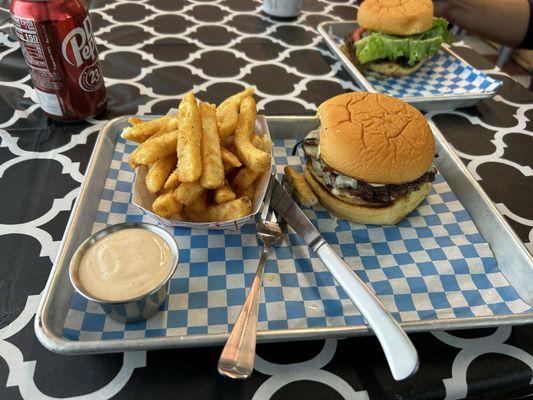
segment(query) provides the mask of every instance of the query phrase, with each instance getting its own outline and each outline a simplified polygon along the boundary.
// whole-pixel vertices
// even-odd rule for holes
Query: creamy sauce
[[[106,236],[96,242],[86,251],[81,260],[78,272],[80,284],[89,295],[106,301],[123,301],[144,295],[157,287],[167,276],[171,268],[173,259],[169,245],[159,235],[144,229],[132,228],[117,231]]]

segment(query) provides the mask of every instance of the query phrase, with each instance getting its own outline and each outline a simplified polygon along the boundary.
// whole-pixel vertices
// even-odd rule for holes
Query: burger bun
[[[393,35],[402,36],[417,34],[427,31],[432,27],[433,21],[434,8],[432,0],[365,0],[360,6],[357,15],[357,21],[360,27],[372,31],[381,32]]]
[[[435,153],[435,143],[432,131],[425,118],[419,110],[401,100],[383,94],[362,92],[352,92],[336,96],[321,104],[318,109],[318,115],[321,123],[320,140],[320,157],[329,167],[346,176],[365,182],[379,184],[402,184],[414,181],[427,172],[432,165]]]

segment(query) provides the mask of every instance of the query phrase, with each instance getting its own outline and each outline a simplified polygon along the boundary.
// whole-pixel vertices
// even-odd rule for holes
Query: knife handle
[[[415,373],[418,367],[418,354],[412,342],[396,321],[376,296],[333,249],[325,241],[314,250],[367,321],[369,325],[376,335],[383,349],[393,376],[395,380],[402,380]]]

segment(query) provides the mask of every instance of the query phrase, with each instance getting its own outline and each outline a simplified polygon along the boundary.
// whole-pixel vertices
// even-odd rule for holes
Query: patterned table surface
[[[242,0],[143,0],[89,1],[110,100],[107,113],[90,123],[62,125],[46,119],[35,101],[28,74],[10,25],[7,0],[0,0],[0,194],[0,398],[153,398],[330,399],[403,398],[410,399],[503,398],[518,397],[532,392],[533,343],[531,326],[414,334],[412,338],[420,354],[421,367],[416,376],[398,384],[392,379],[375,337],[335,340],[259,345],[254,376],[245,382],[228,381],[218,376],[215,367],[221,348],[212,348],[69,357],[50,353],[39,344],[33,332],[33,318],[98,133],[105,120],[122,114],[163,114],[185,92],[194,89],[203,100],[216,101],[250,83],[257,87],[258,105],[264,114],[312,115],[320,102],[336,94],[357,88],[323,44],[314,27],[324,20],[349,20],[355,17],[353,0],[303,0],[303,14],[295,21],[275,21],[260,13],[260,1]],[[457,43],[455,49],[476,67],[505,82],[498,96],[473,108],[427,114],[440,129],[527,246],[533,251],[533,96],[470,49]]]

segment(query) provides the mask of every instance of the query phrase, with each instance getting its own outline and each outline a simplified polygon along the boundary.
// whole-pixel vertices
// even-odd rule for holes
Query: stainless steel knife
[[[418,353],[409,338],[385,307],[374,294],[333,249],[326,241],[292,198],[276,179],[274,181],[274,187],[270,205],[292,228],[319,257],[364,317],[376,335],[383,349],[393,376],[397,380],[402,380],[414,374],[418,367]]]

